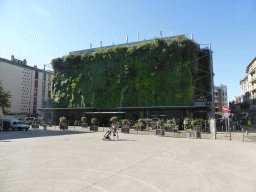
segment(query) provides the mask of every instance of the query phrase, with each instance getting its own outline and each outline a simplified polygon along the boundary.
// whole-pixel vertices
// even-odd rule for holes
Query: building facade
[[[256,124],[256,91],[256,56],[247,67],[247,72],[249,87],[249,100],[250,104],[249,111],[249,117],[252,121],[253,124]]]
[[[22,117],[29,116],[36,116],[40,115],[40,111],[35,110],[42,107],[43,79],[44,71],[36,66],[32,67],[27,65],[25,58],[23,61],[16,59],[13,55],[10,60],[0,58],[0,80],[2,81],[3,87],[6,91],[10,91],[11,95],[12,95],[10,99],[11,103],[11,108],[7,110],[9,110],[9,115],[13,115]],[[51,91],[50,87],[51,79],[50,77],[52,73],[51,71],[45,71],[45,102],[49,99],[51,95]]]
[[[214,86],[214,96],[215,108],[215,112],[220,113],[220,114],[224,112],[223,109],[224,106],[228,106],[227,88],[227,87],[228,86],[220,84],[222,85],[218,86]]]

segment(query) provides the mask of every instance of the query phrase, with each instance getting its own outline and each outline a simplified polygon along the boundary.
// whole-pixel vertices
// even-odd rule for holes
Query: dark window
[[[34,97],[34,101],[33,105],[37,105],[37,97]]]
[[[38,85],[38,80],[35,80],[35,85],[34,85],[37,89]]]
[[[38,79],[38,71],[35,71],[35,79]]]

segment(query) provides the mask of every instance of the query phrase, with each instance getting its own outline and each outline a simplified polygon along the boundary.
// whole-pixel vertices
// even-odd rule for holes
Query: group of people
[[[112,139],[110,138],[111,134],[112,131],[113,135],[113,140],[118,140],[118,134],[116,125],[113,123],[111,127],[109,129],[105,134],[102,139],[104,140],[108,140]]]

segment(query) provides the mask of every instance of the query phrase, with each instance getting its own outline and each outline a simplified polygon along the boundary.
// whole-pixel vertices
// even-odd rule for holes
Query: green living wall
[[[54,70],[54,74],[52,77],[52,91],[53,107],[94,107],[103,108],[130,107],[163,106],[189,106],[193,104],[193,97],[197,86],[203,89],[208,90],[203,86],[208,86],[209,80],[204,78],[199,84],[195,80],[198,76],[199,68],[209,71],[209,60],[202,61],[196,60],[207,52],[202,52],[194,41],[182,36],[172,39],[155,39],[151,42],[147,42],[132,46],[116,46],[112,48],[98,50],[92,54],[86,52],[82,55],[76,54],[71,54],[62,59],[53,59],[52,66]]]

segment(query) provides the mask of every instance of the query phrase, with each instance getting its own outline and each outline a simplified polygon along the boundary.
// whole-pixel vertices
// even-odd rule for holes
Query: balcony
[[[256,69],[255,65],[252,65],[249,70],[249,74],[252,74],[255,70]]]
[[[256,80],[256,74],[252,74],[254,75],[248,75],[248,79],[249,83],[254,83]]]

